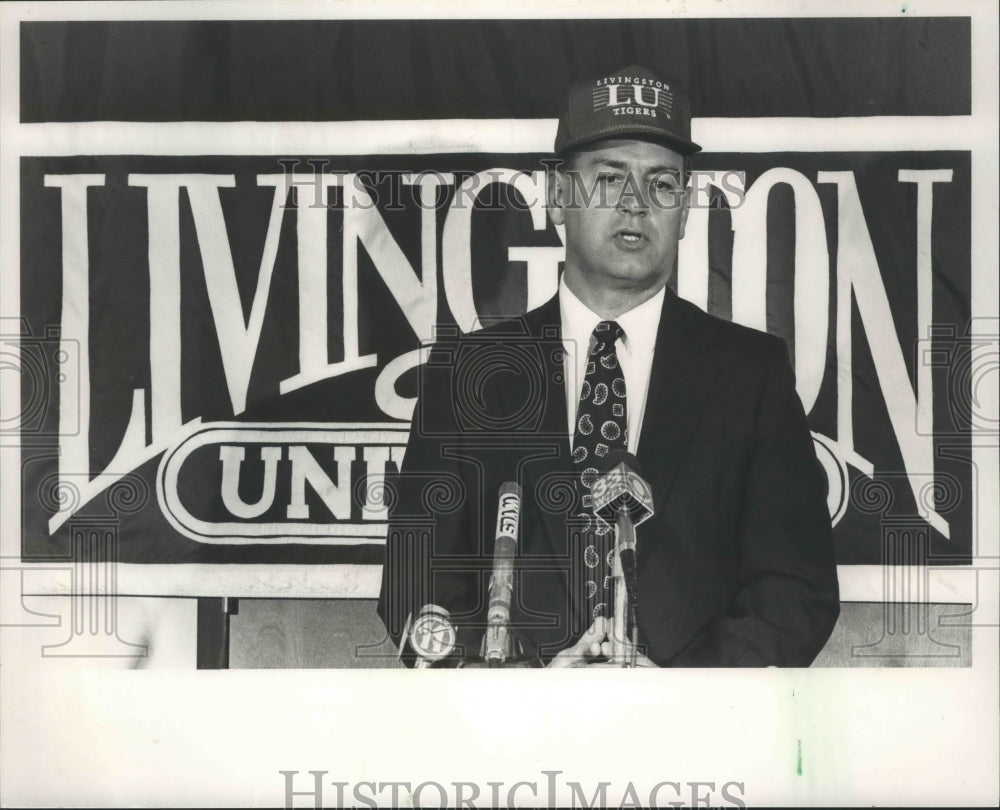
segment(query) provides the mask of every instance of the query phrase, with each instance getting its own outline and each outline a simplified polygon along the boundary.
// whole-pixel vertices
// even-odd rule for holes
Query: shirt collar
[[[630,353],[646,351],[652,353],[654,347],[665,296],[665,286],[655,295],[641,304],[615,318],[625,333],[623,344]],[[573,341],[586,352],[594,329],[598,323],[605,320],[595,313],[574,294],[565,283],[563,276],[559,284],[559,298],[563,339]]]

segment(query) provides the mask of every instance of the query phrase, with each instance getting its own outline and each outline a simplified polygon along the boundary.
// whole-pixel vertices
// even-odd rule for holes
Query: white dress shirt
[[[626,385],[628,434],[628,451],[634,455],[637,451],[647,396],[657,333],[666,289],[661,289],[659,293],[638,306],[614,319],[624,331],[624,335],[615,347]],[[567,410],[571,450],[574,436],[577,411],[593,330],[604,319],[592,311],[571,291],[561,278],[558,291],[562,326],[562,338],[565,351],[564,359],[567,399]]]

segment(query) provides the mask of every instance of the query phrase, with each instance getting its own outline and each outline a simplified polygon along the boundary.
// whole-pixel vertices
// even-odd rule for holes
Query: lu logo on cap
[[[661,81],[650,81],[618,83],[610,79],[598,80],[593,90],[593,108],[596,113],[605,108],[611,108],[615,116],[628,115],[643,115],[653,117],[663,114],[669,119],[671,115],[673,102],[673,92],[669,84]]]
[[[607,138],[638,136],[659,141],[683,154],[692,154],[702,148],[691,140],[690,125],[691,119],[689,97],[684,87],[641,66],[633,65],[614,72],[610,75],[575,83],[570,91],[567,105],[560,119],[555,144],[555,152],[560,155],[573,148]]]

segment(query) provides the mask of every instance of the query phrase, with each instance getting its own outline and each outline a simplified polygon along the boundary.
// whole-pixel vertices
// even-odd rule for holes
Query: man
[[[498,485],[518,481],[524,493],[512,622],[527,651],[554,667],[606,660],[614,593],[610,536],[593,514],[590,489],[619,452],[632,452],[653,495],[654,515],[637,528],[634,609],[641,663],[662,666],[808,666],[825,643],[839,614],[838,589],[824,482],[782,340],[707,315],[668,290],[688,212],[690,156],[701,148],[691,141],[689,104],[685,89],[645,68],[633,66],[573,86],[560,121],[554,150],[562,162],[550,177],[548,203],[552,221],[565,228],[566,261],[557,296],[522,318],[438,343],[426,366],[391,519],[379,612],[395,639],[426,603],[443,607],[458,626],[461,653],[475,656],[483,629]]]

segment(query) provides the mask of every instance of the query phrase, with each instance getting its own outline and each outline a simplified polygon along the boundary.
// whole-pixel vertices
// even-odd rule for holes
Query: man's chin
[[[626,265],[608,268],[605,274],[608,281],[623,289],[638,291],[658,291],[666,282],[671,274],[646,266],[639,267]]]
[[[570,283],[570,288],[586,301],[587,289],[593,294],[619,292],[639,296],[645,293],[650,297],[658,292],[670,279],[672,272],[632,263],[611,262],[607,266],[591,268],[589,272],[576,273]]]

